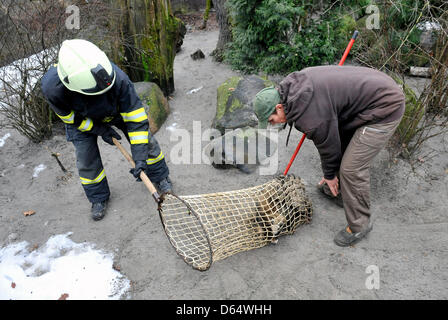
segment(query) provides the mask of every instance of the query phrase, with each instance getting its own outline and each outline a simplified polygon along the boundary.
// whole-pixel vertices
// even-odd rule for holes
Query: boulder
[[[266,87],[274,85],[273,82],[254,75],[243,77],[233,77],[228,79],[221,85],[217,88],[217,112],[212,124],[213,128],[219,130],[222,136],[218,139],[214,139],[207,147],[207,153],[211,155],[211,162],[214,167],[220,169],[225,169],[235,167],[245,173],[252,173],[263,160],[272,155],[276,148],[275,142],[269,139],[266,140],[266,146],[262,146],[263,150],[259,150],[258,136],[256,128],[258,127],[258,119],[254,111],[253,100],[256,94],[261,90]],[[236,152],[237,146],[242,147],[241,159],[237,159]],[[225,141],[231,141],[230,147],[225,145]],[[229,132],[225,130],[234,130]]]
[[[212,124],[212,127],[219,130],[223,135],[226,129],[233,129],[249,127],[257,127],[258,123],[258,119],[253,109],[252,101],[257,93],[264,88],[270,86],[274,85],[274,83],[270,81],[254,75],[252,75],[245,77],[232,77],[228,79],[221,85],[217,88],[217,112]]]
[[[199,49],[197,49],[194,53],[190,55],[193,60],[204,59],[205,57],[204,53]]]
[[[417,27],[421,32],[420,37],[420,46],[428,52],[432,52],[434,51],[438,36],[438,33],[440,33],[442,28],[440,24],[436,22],[425,21],[418,24]]]
[[[148,116],[150,131],[153,134],[158,131],[168,116],[170,111],[168,101],[160,88],[156,83],[148,82],[136,82],[134,84],[136,91],[142,102],[144,106],[146,112]]]
[[[209,157],[210,162],[212,166],[218,169],[238,168],[241,172],[248,174],[253,173],[260,164],[266,163],[267,159],[273,155],[277,149],[277,141],[273,140],[271,136],[265,132],[260,131],[252,127],[245,127],[230,131],[224,135],[215,138],[205,147],[204,151]]]

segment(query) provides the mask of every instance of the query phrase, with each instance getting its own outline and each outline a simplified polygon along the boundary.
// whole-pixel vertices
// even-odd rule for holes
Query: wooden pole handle
[[[150,180],[147,176],[144,171],[141,171],[140,176],[141,179],[156,201],[158,204],[160,201],[160,197],[156,189]],[[131,156],[121,144],[117,139],[112,137],[113,142],[117,147],[123,155],[129,162],[132,166],[134,169],[135,167],[135,163]]]

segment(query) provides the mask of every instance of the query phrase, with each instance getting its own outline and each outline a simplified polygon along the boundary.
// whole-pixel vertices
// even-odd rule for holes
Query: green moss
[[[151,119],[153,119],[154,123],[156,124],[157,128],[160,128],[162,124],[163,124],[167,117],[167,113],[165,109],[161,104],[155,103],[149,106],[149,111]]]
[[[339,25],[336,31],[337,36],[336,46],[338,50],[345,50],[346,47],[348,42],[348,39],[351,39],[352,36],[354,31],[357,30],[357,23],[351,14],[345,14],[339,21]]]
[[[113,48],[113,56],[118,65],[122,67],[132,65],[136,67],[131,69],[127,68],[132,81],[136,82],[140,81],[153,82],[157,83],[167,95],[174,90],[172,83],[173,73],[173,65],[176,48],[181,32],[182,21],[176,18],[172,13],[170,4],[162,2],[156,4],[153,2],[145,0],[140,6],[145,9],[130,15],[130,17],[125,23],[124,28],[113,21],[112,22],[120,34],[120,38],[125,41],[121,42]],[[124,11],[129,10],[125,1],[120,1],[116,6]],[[131,46],[136,48],[128,52],[123,43],[129,43],[129,37],[132,37]],[[129,30],[129,34],[123,32],[122,30]]]
[[[367,20],[368,16],[364,16],[363,18],[359,19],[356,23],[356,28],[359,32],[363,42],[368,46],[374,45],[378,38],[374,30],[372,29],[367,29],[366,24],[367,26]]]
[[[260,78],[264,80],[264,85],[265,87],[276,86],[276,85],[277,84],[272,81],[268,79],[268,75],[266,74],[262,74],[264,75],[259,75]]]
[[[229,107],[228,106],[228,111],[231,112],[235,111],[237,109],[242,107],[243,106],[240,100],[233,96],[231,99],[231,103]]]
[[[264,85],[266,87],[274,86],[276,85],[273,81],[266,79],[265,78]]]
[[[394,75],[391,75],[394,80],[401,86],[405,95],[406,102],[405,111],[404,115],[400,124],[396,131],[399,137],[401,144],[407,145],[418,132],[419,130],[419,124],[424,115],[425,111],[423,107],[415,93],[412,88],[403,83],[401,79]]]
[[[217,88],[217,109],[216,120],[220,120],[225,113],[227,109],[227,102],[233,91],[232,89],[235,89],[239,82],[243,78],[235,76],[228,79],[221,85]],[[230,107],[230,110],[233,110],[238,107],[238,102],[241,107],[241,103],[237,99],[233,99],[232,104]]]
[[[168,112],[162,100],[163,98],[163,94],[159,87],[155,83],[151,87],[151,92],[142,94],[138,97],[148,106],[147,112],[149,117],[153,122],[156,125],[157,129],[162,125],[168,116]]]
[[[206,5],[203,17],[203,19],[205,22],[208,21],[209,16],[209,12],[211,8],[212,2],[211,0],[206,0]]]

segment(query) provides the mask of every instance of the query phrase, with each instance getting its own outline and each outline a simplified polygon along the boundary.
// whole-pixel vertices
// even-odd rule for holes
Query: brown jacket
[[[401,89],[392,78],[382,72],[365,67],[343,66],[320,66],[303,69],[302,71],[289,74],[279,85],[279,91],[286,115],[287,122],[295,127],[313,141],[320,154],[323,172],[326,179],[332,179],[339,169],[343,153],[355,130],[363,125],[377,123],[388,123],[400,119],[404,113],[405,105],[405,98]]]

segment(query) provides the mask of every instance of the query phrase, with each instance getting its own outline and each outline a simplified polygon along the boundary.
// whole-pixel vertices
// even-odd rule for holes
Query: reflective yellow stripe
[[[102,122],[107,123],[113,120],[115,118],[112,116],[108,117],[104,117],[106,118],[102,119]]]
[[[146,131],[141,131],[137,132],[129,132],[129,136],[131,144],[137,144],[148,143],[148,132]]]
[[[88,131],[90,131],[91,130],[93,126],[93,121],[89,118],[87,118],[82,121],[80,127],[79,125],[78,129],[83,132]]]
[[[146,160],[148,161],[146,161],[148,165],[150,165],[158,162],[164,158],[164,156],[162,152],[162,150],[157,158],[150,158]]]
[[[143,107],[128,113],[120,113],[125,123],[126,122],[139,122],[143,121],[147,119],[147,116],[145,111]]]
[[[83,185],[87,185],[101,182],[105,177],[105,173],[104,169],[103,169],[98,176],[94,179],[93,180],[81,177],[80,178],[81,182]]]
[[[74,122],[74,111],[71,111],[70,114],[66,115],[67,116],[62,116],[56,113],[58,116],[64,123],[69,124],[73,124]]]

